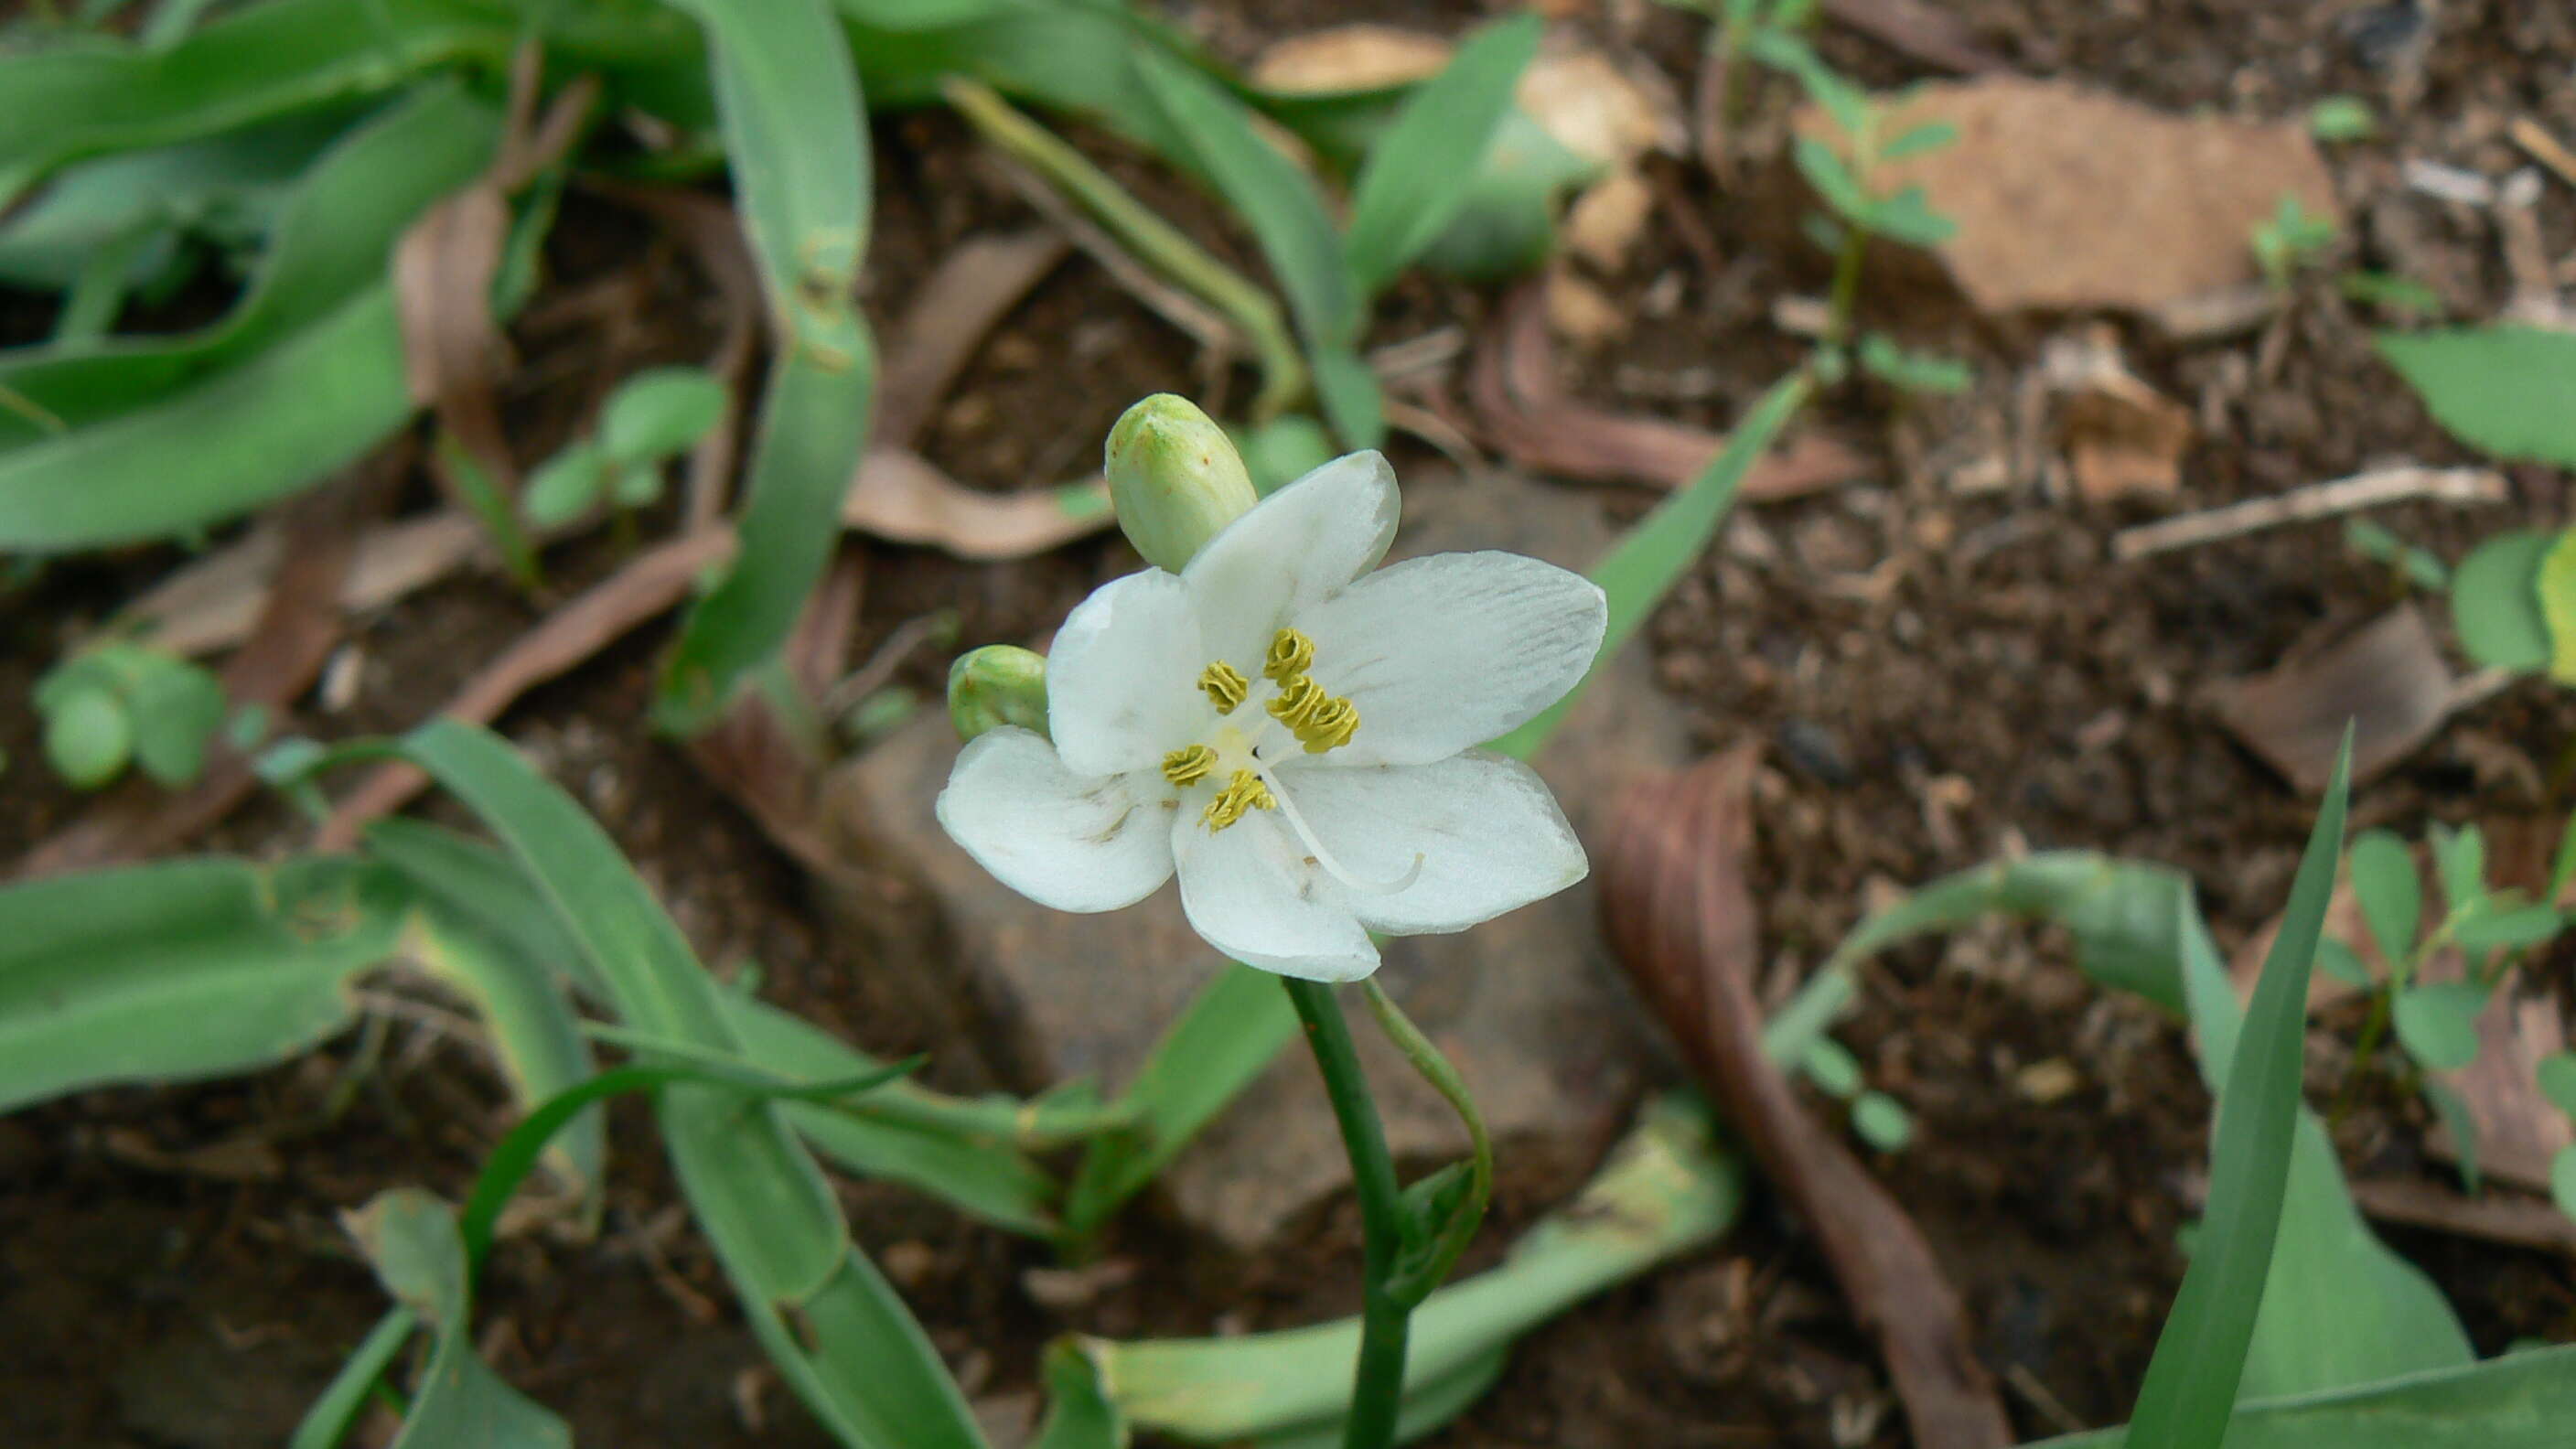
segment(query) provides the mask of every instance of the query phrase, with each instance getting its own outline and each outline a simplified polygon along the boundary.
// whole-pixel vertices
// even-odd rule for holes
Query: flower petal
[[[964,747],[936,804],[937,819],[952,838],[1001,882],[1042,905],[1073,912],[1103,912],[1131,905],[1151,894],[1174,872],[1168,817],[1157,776],[1081,776],[1067,769],[1046,739],[1028,730],[1003,726],[979,736]]]
[[[1343,766],[1428,763],[1499,737],[1553,704],[1578,682],[1599,651],[1606,628],[1606,598],[1598,587],[1576,574],[1525,556],[1503,552],[1443,553],[1400,563],[1361,580],[1293,621],[1316,643],[1313,678],[1330,693],[1350,698],[1361,720],[1351,742],[1318,758]]]
[[[1158,766],[1164,753],[1203,737],[1214,721],[1213,708],[1194,683],[1210,656],[1201,643],[1188,589],[1176,575],[1152,568],[1105,584],[1074,609],[1053,642],[1048,664],[1049,732],[1068,769],[1080,775],[1111,775]]]
[[[1335,883],[1307,862],[1304,848],[1273,811],[1255,811],[1222,831],[1210,832],[1187,811],[1173,829],[1170,845],[1178,861],[1183,906],[1193,928],[1212,945],[1240,962],[1281,974],[1320,981],[1349,981],[1368,976],[1379,964],[1378,952]]]
[[[1382,895],[1343,889],[1342,900],[1370,928],[1395,935],[1455,932],[1559,891],[1588,874],[1586,855],[1545,783],[1526,764],[1484,751],[1473,751],[1431,764],[1345,769],[1326,768],[1320,760],[1293,764],[1278,772],[1279,783],[1325,848],[1353,875],[1382,880],[1401,879],[1421,859],[1419,874],[1403,889]]]
[[[1277,628],[1375,566],[1393,538],[1399,504],[1393,472],[1381,453],[1365,450],[1329,462],[1273,493],[1210,540],[1183,571],[1195,599],[1207,652],[1253,674]]]

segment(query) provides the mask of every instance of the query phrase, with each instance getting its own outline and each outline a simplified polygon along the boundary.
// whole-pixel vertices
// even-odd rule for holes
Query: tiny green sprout
[[[1854,1131],[1873,1147],[1882,1152],[1898,1152],[1911,1143],[1914,1129],[1910,1113],[1895,1099],[1874,1091],[1865,1091],[1852,1102],[1851,1123]]]
[[[1045,656],[1014,645],[989,645],[968,652],[953,663],[948,680],[948,702],[952,720],[962,741],[970,741],[995,728],[1006,726],[1024,728],[1045,736],[1048,732],[1048,703]]]
[[[2295,196],[2284,192],[2272,217],[2256,225],[2250,237],[2251,248],[2267,283],[2278,291],[2291,287],[2299,272],[2332,246],[2339,232],[2331,219],[2309,216]]]
[[[2366,100],[2348,94],[2338,94],[2321,99],[2310,108],[2307,118],[2309,133],[2320,141],[2332,143],[2365,140],[2376,134],[2378,128],[2375,114]]]
[[[2409,544],[2382,525],[2364,518],[2347,521],[2345,533],[2346,545],[2356,554],[2388,566],[2402,583],[2432,593],[2441,593],[2449,586],[2450,572],[2437,556],[2422,547]]]
[[[1153,394],[1130,407],[1111,429],[1104,451],[1104,469],[1120,527],[1144,558],[1157,567],[1178,574],[1201,547],[1258,501],[1248,469],[1224,429],[1194,404],[1174,394]]]
[[[2347,300],[2360,305],[2373,307],[2408,318],[2439,316],[2442,310],[2441,298],[2428,287],[2409,278],[2386,272],[2358,269],[2342,273],[2336,280],[2337,288]]]
[[[674,367],[649,370],[628,379],[606,400],[595,435],[574,441],[531,473],[520,499],[521,512],[530,526],[547,529],[564,526],[603,501],[627,511],[649,506],[662,495],[664,465],[697,444],[722,418],[729,399],[722,383],[700,368]]]
[[[219,681],[201,666],[148,646],[117,639],[91,647],[57,665],[36,683],[32,702],[46,722],[45,745],[48,758],[66,781],[86,790],[111,782],[132,762],[165,787],[188,784],[202,772],[207,746],[223,727],[229,710]]]
[[[1905,349],[1882,333],[1865,333],[1857,343],[1856,356],[1861,368],[1902,391],[1953,395],[1967,390],[1974,378],[1968,365],[1955,359]]]

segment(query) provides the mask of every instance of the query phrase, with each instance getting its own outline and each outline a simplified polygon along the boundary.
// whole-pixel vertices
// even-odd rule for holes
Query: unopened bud
[[[959,657],[952,665],[947,688],[951,718],[962,740],[970,740],[998,726],[1017,726],[1046,736],[1049,727],[1045,656],[1010,644],[981,647]]]
[[[1104,468],[1120,528],[1149,563],[1177,574],[1211,537],[1253,506],[1257,497],[1243,461],[1221,427],[1192,402],[1173,394],[1154,394],[1131,406],[1112,429],[1106,443]]]

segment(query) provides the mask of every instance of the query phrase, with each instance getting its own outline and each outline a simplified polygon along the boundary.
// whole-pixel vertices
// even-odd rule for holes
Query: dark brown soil
[[[1965,495],[1927,461],[1966,438],[2009,439],[2019,379],[2045,327],[1984,325],[1920,290],[1871,299],[1878,321],[1977,362],[1980,384],[1963,398],[1902,401],[1857,386],[1834,397],[1824,419],[1882,461],[1881,481],[1745,516],[1652,625],[1661,674],[1712,746],[1766,739],[1759,896],[1783,973],[1818,961],[1879,888],[1922,881],[2020,847],[2087,846],[2188,868],[2225,946],[2277,910],[2312,808],[2216,725],[2199,691],[2386,606],[2388,576],[2315,525],[2112,567],[2102,539],[2146,512],[2089,506],[2032,481]],[[471,1043],[398,1021],[367,1072],[355,1040],[246,1082],[92,1093],[0,1120],[0,1444],[77,1446],[274,1445],[383,1305],[333,1217],[402,1182],[459,1194],[505,1119],[499,1086]],[[2181,1185],[2203,1162],[2207,1107],[2178,1032],[2135,1003],[2104,1000],[2046,939],[1995,929],[1877,964],[1844,1039],[1920,1120],[1916,1145],[1879,1163],[1955,1274],[2026,1433],[2121,1418],[2180,1274]],[[1956,8],[2015,63],[2174,108],[2279,116],[2341,91],[2380,101],[2394,137],[2335,150],[2353,260],[2443,281],[2467,316],[2494,311],[2505,283],[2483,230],[2459,225],[2398,242],[2367,220],[2403,152],[2504,171],[2503,123],[2520,114],[2576,136],[2576,21],[2556,5],[2448,3],[2416,99],[2400,109],[2338,16],[2356,7],[1979,0]],[[1763,1195],[1723,1245],[1587,1304],[1530,1337],[1502,1386],[1436,1445],[1901,1445],[1903,1418],[1806,1233]],[[505,722],[617,835],[711,962],[762,971],[766,993],[878,1051],[930,1053],[934,1082],[1016,1086],[963,1011],[927,1016],[897,983],[915,966],[836,935],[814,888],[713,785],[642,726],[663,634],[647,629],[524,702]],[[597,1243],[508,1242],[482,1288],[486,1356],[597,1444],[823,1444],[727,1307],[722,1279],[680,1215],[646,1118],[620,1108],[609,1220]],[[2201,508],[2344,474],[2383,457],[2466,461],[2371,354],[2365,320],[2320,288],[2273,339],[2178,350],[2130,336],[2132,361],[2169,396],[2217,407],[2165,512]],[[1136,395],[1197,385],[1189,348],[1087,262],[1063,266],[994,334],[920,444],[961,480],[997,490],[1071,474]],[[1677,276],[1679,307],[1575,366],[1578,387],[1601,402],[1719,426],[1800,351],[1768,322],[1772,298],[1821,283],[1783,228],[1676,164],[1664,178],[1709,226],[1721,271],[1661,223],[1610,288],[1629,304]],[[619,327],[530,334],[509,403],[521,456],[543,457],[595,401],[601,377],[706,353],[715,335],[705,283],[641,223],[603,202],[578,202],[557,235],[553,290],[630,286]],[[1020,1285],[1046,1254],[886,1187],[844,1184],[852,1219],[973,1393],[1007,1420],[1025,1407],[1038,1345],[1063,1325]],[[1079,1326],[1127,1334],[1260,1327],[1349,1311],[1356,1292],[1346,1224],[1270,1264],[1221,1263],[1138,1210],[1112,1245],[1147,1271],[1083,1310]],[[2360,824],[2544,814],[2541,780],[2576,719],[2563,696],[2527,687],[2475,708],[2356,801]],[[1004,565],[868,544],[859,658],[908,620],[945,608],[966,642],[1031,637],[1130,557],[1098,540]],[[882,121],[869,308],[882,324],[955,243],[1028,215],[983,179],[955,123],[923,115]],[[364,688],[328,734],[407,727],[541,612],[498,579],[456,578],[366,626]],[[2576,1276],[2563,1260],[2410,1231],[2391,1240],[2435,1275],[2489,1353],[2516,1337],[2576,1335]],[[153,549],[57,566],[0,612],[0,697],[16,701],[65,641],[177,557]],[[0,710],[0,855],[13,855],[80,812],[39,768],[32,719]],[[2560,475],[2516,468],[2510,510],[2392,509],[2384,523],[2449,558],[2508,520],[2563,520]],[[1578,5],[1597,36],[1688,85],[1698,31],[1675,12]],[[1491,296],[1412,281],[1378,341],[1485,316]],[[2415,1166],[2421,1123],[2381,1103],[2345,1134],[2374,1171]],[[1366,11],[1306,4],[1294,19],[1230,12],[1210,30],[1229,51]],[[265,804],[237,814],[210,845],[273,855],[300,839],[288,813]],[[1872,42],[1828,31],[1836,63],[1880,85],[1925,74]],[[2576,249],[2576,202],[2553,182],[2539,212],[2550,256]],[[618,554],[603,543],[571,549],[549,598],[606,573]],[[2072,1094],[2036,1103],[2019,1074],[2052,1059],[2079,1067]],[[1158,180],[1156,198],[1243,256],[1208,208]],[[0,297],[7,339],[42,325],[42,309]],[[943,661],[924,650],[902,677],[932,697]],[[1605,490],[1602,506],[1633,517],[1649,498]],[[1690,368],[1711,379],[1678,399],[1668,380]]]

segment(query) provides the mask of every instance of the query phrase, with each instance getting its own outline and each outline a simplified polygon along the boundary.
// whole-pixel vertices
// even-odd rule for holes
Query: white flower
[[[1288,975],[1335,982],[1368,976],[1380,960],[1369,934],[1452,933],[1558,891],[1586,875],[1585,855],[1544,783],[1525,764],[1476,748],[1550,707],[1581,679],[1605,637],[1606,599],[1587,579],[1533,559],[1503,552],[1442,553],[1371,572],[1392,540],[1399,506],[1393,473],[1375,451],[1338,458],[1264,500],[1216,534],[1177,575],[1153,567],[1103,586],[1069,616],[1048,662],[1049,734],[997,727],[966,745],[936,806],[944,829],[997,878],[1042,905],[1085,913],[1140,902],[1177,871],[1192,928],[1234,960]]]

